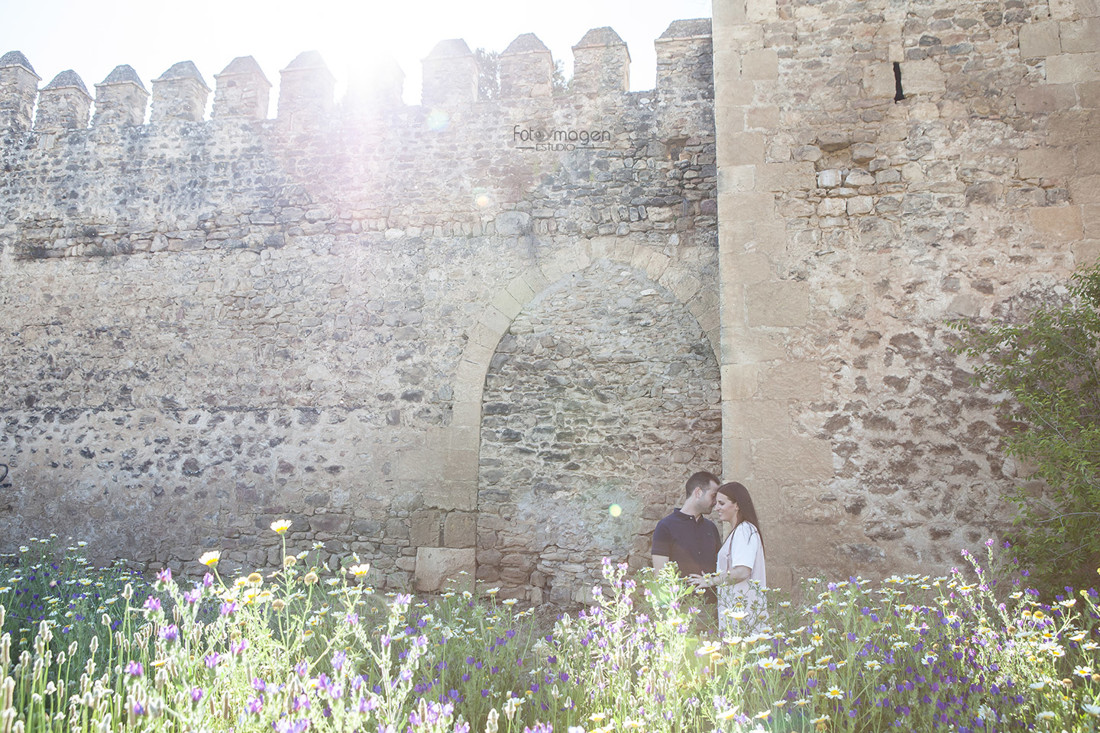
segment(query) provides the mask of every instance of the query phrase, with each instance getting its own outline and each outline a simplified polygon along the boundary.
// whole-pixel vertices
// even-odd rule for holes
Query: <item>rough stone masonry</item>
[[[575,47],[571,91],[554,96],[550,52],[529,33],[501,53],[501,99],[477,100],[477,63],[463,41],[442,41],[424,63],[423,104],[401,104],[401,74],[334,102],[332,77],[316,54],[303,54],[282,71],[276,119],[265,119],[270,85],[252,58],[237,58],[215,77],[212,119],[203,120],[210,87],[188,61],[152,80],[152,100],[134,69],[120,66],[92,94],[68,71],[40,89],[31,62],[15,51],[0,59],[0,282],[2,366],[0,462],[11,463],[13,487],[0,503],[11,544],[51,530],[89,540],[102,555],[191,568],[200,551],[222,547],[228,560],[249,568],[275,560],[274,518],[294,519],[293,540],[373,560],[379,585],[436,588],[462,570],[530,600],[584,598],[604,555],[644,566],[653,522],[675,504],[687,473],[704,467],[747,484],[758,501],[773,584],[791,586],[804,574],[938,572],[1010,519],[998,495],[1027,476],[998,450],[997,399],[970,386],[966,362],[950,352],[952,317],[1010,317],[1054,293],[1073,268],[1100,254],[1099,27],[1096,0],[886,1],[715,0],[712,21],[676,21],[658,41],[657,89],[628,94],[629,51],[611,28],[590,30]]]
[[[441,41],[424,62],[423,105],[401,105],[401,75],[334,103],[332,76],[317,53],[301,54],[282,71],[277,118],[265,120],[270,85],[252,58],[237,58],[215,77],[212,119],[203,120],[210,89],[196,66],[182,61],[152,81],[151,98],[135,69],[120,65],[90,94],[77,74],[66,71],[40,90],[31,61],[12,51],[0,61],[3,178],[0,182],[0,289],[3,306],[0,462],[11,464],[13,487],[0,504],[10,543],[52,531],[86,541],[98,555],[191,569],[202,550],[222,548],[224,561],[251,569],[279,560],[272,520],[289,517],[296,546],[322,542],[334,561],[352,552],[372,562],[378,586],[434,589],[464,571],[532,599],[580,599],[597,579],[602,555],[646,565],[649,533],[693,469],[720,469],[721,423],[718,353],[718,249],[710,22],[675,22],[656,43],[660,56],[656,90],[628,93],[628,49],[612,28],[592,29],[578,42],[572,92],[553,96],[551,54],[533,34],[522,35],[500,55],[500,99],[479,101],[475,58],[463,40]]]

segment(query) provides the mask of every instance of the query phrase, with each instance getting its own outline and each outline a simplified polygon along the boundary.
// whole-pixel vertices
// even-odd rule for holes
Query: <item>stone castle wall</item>
[[[685,477],[694,469],[720,470],[716,189],[709,21],[680,21],[658,41],[660,87],[650,92],[627,93],[626,46],[610,28],[591,31],[577,52],[619,61],[618,73],[595,63],[569,96],[550,98],[548,51],[529,33],[502,54],[501,100],[479,102],[473,56],[462,40],[442,42],[425,62],[425,99],[421,106],[400,105],[400,72],[377,88],[355,90],[339,103],[332,98],[332,77],[317,54],[302,54],[283,71],[277,119],[263,119],[270,85],[251,58],[237,59],[215,77],[213,119],[202,119],[210,88],[192,63],[177,64],[153,81],[151,95],[133,68],[119,67],[90,94],[77,74],[68,71],[39,91],[31,62],[15,51],[0,58],[0,371],[0,461],[11,465],[13,486],[0,503],[10,543],[51,532],[86,540],[98,555],[193,569],[201,551],[220,548],[227,563],[249,569],[276,561],[275,519],[291,518],[298,543],[322,542],[333,557],[352,552],[373,563],[379,586],[433,588],[463,569],[529,598],[580,599],[596,578],[601,555],[645,565],[653,519],[677,503]]]
[[[71,71],[43,86],[21,54],[0,58],[0,304],[2,460],[12,464],[14,487],[1,506],[14,539],[58,529],[144,562],[182,564],[214,546],[245,567],[272,561],[276,546],[267,524],[283,516],[334,553],[353,551],[374,562],[382,584],[433,588],[461,568],[530,600],[583,598],[603,555],[643,566],[654,521],[677,503],[684,477],[702,467],[746,483],[757,499],[773,585],[793,586],[802,575],[944,571],[959,552],[1009,525],[1000,492],[1028,476],[999,450],[998,398],[975,390],[946,323],[955,317],[1012,317],[1055,292],[1071,271],[1100,255],[1099,24],[1095,0],[715,1],[713,31],[708,21],[677,21],[658,41],[657,89],[627,94],[629,52],[611,28],[590,30],[574,48],[576,72],[569,95],[553,96],[546,47],[526,33],[501,54],[501,100],[478,101],[475,62],[463,40],[442,41],[425,61],[423,105],[402,106],[399,69],[335,102],[331,76],[316,53],[299,56],[282,73],[277,119],[263,120],[270,85],[252,59],[237,59],[215,77],[213,120],[201,119],[209,88],[193,64],[176,64],[146,88],[130,67],[120,67],[90,93]]]
[[[714,4],[722,307],[724,467],[761,494],[771,577],[786,585],[807,574],[930,572],[954,563],[959,550],[1007,527],[1010,517],[999,493],[1028,477],[1000,451],[996,399],[970,387],[968,363],[948,350],[954,340],[946,322],[959,317],[1012,317],[1054,292],[1076,266],[1093,263],[1100,252],[1100,208],[1096,194],[1100,171],[1100,20],[1094,0],[1008,0],[1001,2],[778,2],[731,0]]]

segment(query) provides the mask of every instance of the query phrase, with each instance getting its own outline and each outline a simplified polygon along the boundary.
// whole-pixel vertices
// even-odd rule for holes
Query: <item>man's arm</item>
[[[653,554],[652,557],[652,565],[655,571],[659,573],[663,567],[668,561],[669,557],[665,555]]]

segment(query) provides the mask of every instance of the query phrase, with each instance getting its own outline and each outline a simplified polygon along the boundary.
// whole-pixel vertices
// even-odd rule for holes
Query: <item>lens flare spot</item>
[[[449,125],[449,116],[445,111],[437,109],[433,109],[427,116],[426,124],[431,131],[441,131],[446,129]]]
[[[622,513],[622,507],[617,504],[612,504],[609,508],[609,513],[611,517],[615,518],[619,517]]]
[[[478,207],[483,208],[489,206],[490,200],[487,194],[481,193],[483,194],[478,194],[475,198],[475,202]]]

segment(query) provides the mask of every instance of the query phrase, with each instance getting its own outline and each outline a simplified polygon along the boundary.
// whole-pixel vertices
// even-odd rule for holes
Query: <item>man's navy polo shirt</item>
[[[681,576],[712,573],[716,572],[717,554],[721,545],[721,538],[718,530],[714,523],[703,517],[696,518],[676,510],[658,522],[653,535],[651,554],[666,556],[677,565]]]

